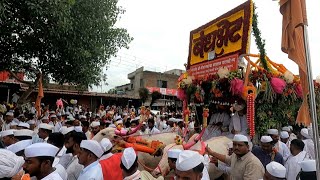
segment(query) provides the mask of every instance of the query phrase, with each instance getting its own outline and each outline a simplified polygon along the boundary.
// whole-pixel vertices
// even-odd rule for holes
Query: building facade
[[[163,72],[161,72],[145,71],[143,67],[137,69],[133,72],[128,74],[128,78],[130,81],[130,83],[115,87],[118,93],[119,92],[129,95],[137,97],[139,97],[139,89],[142,88],[154,89],[159,88],[163,89],[176,90],[177,88],[177,81],[180,76],[184,71],[183,70],[175,69],[169,71]],[[171,92],[170,94],[167,95],[171,95]]]
[[[139,88],[147,88],[151,94],[154,91],[159,91],[163,95],[161,99],[157,100],[152,106],[156,106],[161,107],[169,105],[176,104],[177,98],[176,99],[177,89],[177,81],[181,74],[185,72],[184,70],[175,69],[163,72],[158,72],[148,71],[141,67],[132,72],[128,74],[128,78],[130,81],[130,83],[115,87],[118,94],[123,94],[136,97],[139,97]],[[151,98],[145,103],[147,106],[150,105]]]

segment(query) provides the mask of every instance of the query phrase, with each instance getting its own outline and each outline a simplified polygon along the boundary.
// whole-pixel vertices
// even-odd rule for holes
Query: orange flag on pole
[[[42,76],[40,73],[40,76],[38,84],[38,95],[36,100],[35,107],[37,111],[37,116],[38,118],[41,117],[41,100],[44,96],[43,88],[42,83]]]
[[[283,16],[282,31],[282,42],[281,47],[283,52],[287,53],[289,58],[295,62],[299,66],[300,82],[302,86],[303,94],[303,101],[298,113],[297,119],[297,123],[300,124],[309,125],[311,122],[308,104],[307,94],[309,93],[308,87],[307,70],[306,56],[305,52],[304,39],[304,25],[307,25],[307,20],[306,7],[305,0],[280,0],[280,11]]]

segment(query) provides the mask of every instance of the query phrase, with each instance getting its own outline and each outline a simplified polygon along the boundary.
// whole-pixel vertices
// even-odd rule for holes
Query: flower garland
[[[269,71],[269,68],[266,61],[265,56],[266,55],[265,48],[265,40],[261,38],[261,33],[258,27],[258,15],[256,11],[256,7],[254,3],[253,12],[252,26],[253,34],[254,35],[256,44],[259,50],[260,56],[260,60],[263,67],[266,71]]]
[[[255,121],[254,123],[255,115],[255,111],[254,100],[255,96],[254,93],[250,93],[252,94],[248,94],[247,99],[247,119],[249,127],[249,132],[250,132],[249,134],[251,138],[253,138],[255,134]]]

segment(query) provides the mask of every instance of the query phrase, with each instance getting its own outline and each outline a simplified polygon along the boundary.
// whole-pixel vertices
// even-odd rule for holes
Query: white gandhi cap
[[[31,125],[35,125],[35,120],[31,120],[27,121],[28,124]]]
[[[176,169],[180,171],[187,171],[192,169],[197,166],[204,161],[204,157],[202,156],[197,152],[189,150],[185,150],[180,153],[176,162]]]
[[[243,135],[239,134],[235,134],[237,135],[234,135],[233,142],[249,142],[247,137]]]
[[[308,129],[306,128],[302,128],[300,132],[300,134],[304,137],[309,139],[310,138]]]
[[[281,131],[280,134],[280,138],[284,139],[289,138],[289,135],[287,131]]]
[[[72,126],[70,127],[62,126],[59,131],[64,135],[65,135],[74,130],[74,127]]]
[[[13,121],[10,123],[10,126],[17,126],[19,124],[17,122]]]
[[[122,120],[117,120],[116,123],[119,124],[123,124],[123,120],[121,119]]]
[[[84,132],[82,130],[82,126],[74,126],[74,130],[77,132]]]
[[[100,126],[100,122],[94,121],[91,123],[91,127],[95,127]]]
[[[268,129],[267,132],[267,134],[272,135],[278,135],[279,133],[277,129]]]
[[[53,126],[45,123],[41,123],[40,125],[39,123],[39,129],[41,129],[52,130],[53,128]]]
[[[10,129],[11,130],[7,130],[0,132],[1,137],[9,136],[10,135],[14,135],[14,130]]]
[[[44,156],[55,157],[59,149],[59,148],[56,147],[50,144],[46,143],[36,143],[31,145],[27,147],[26,146],[24,153],[25,153],[25,157],[29,158],[30,157],[37,157]]]
[[[31,126],[27,123],[21,122],[17,125],[20,127],[23,127],[29,129],[30,127]]]
[[[102,148],[98,142],[94,140],[82,140],[80,146],[82,148],[86,149],[90,151],[94,154],[99,158],[102,156],[103,152]]]
[[[27,147],[31,145],[32,144],[32,140],[23,140],[21,141],[20,141],[7,147],[7,149],[14,153],[16,153],[23,150]]]
[[[271,175],[278,178],[285,178],[286,174],[286,168],[282,165],[281,164],[274,161],[270,162],[266,167],[266,169],[269,173]]]
[[[8,112],[7,111],[6,116],[14,116],[13,112]]]
[[[316,164],[315,160],[304,160],[306,161],[302,161],[298,163],[300,166],[303,172],[312,172],[316,171]]]
[[[103,148],[104,152],[108,151],[112,148],[112,144],[110,140],[107,138],[103,138],[100,143],[101,147]]]
[[[291,131],[289,127],[284,127],[283,126],[282,131],[287,131],[287,132]]]
[[[34,133],[32,130],[26,129],[20,129],[22,130],[18,130],[14,131],[14,136],[18,137],[21,136],[27,136],[32,137]]]
[[[176,159],[180,156],[178,155],[183,151],[179,149],[169,149],[167,153],[168,153],[168,158],[172,158]]]
[[[137,156],[133,148],[131,146],[130,148],[126,148],[124,151],[122,156],[121,159],[122,164],[124,165],[127,170],[129,170],[131,168],[135,161],[137,157]]]
[[[264,143],[269,143],[273,141],[273,139],[269,136],[262,136],[261,138],[261,142]]]
[[[58,117],[54,114],[49,117],[51,118],[56,118]]]

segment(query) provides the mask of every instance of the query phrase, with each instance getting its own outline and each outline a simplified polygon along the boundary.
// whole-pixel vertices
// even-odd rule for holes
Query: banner
[[[149,91],[151,93],[155,91],[157,91],[161,93],[162,95],[177,96],[177,89],[160,88],[158,88],[160,87],[146,87]]]
[[[216,59],[212,61],[209,61],[194,65],[193,65],[188,69],[188,73],[193,76],[196,79],[210,75],[217,73],[219,69],[223,67],[227,67],[230,71],[239,69],[238,68],[238,55],[236,54]]]
[[[238,54],[239,55],[248,53],[249,45],[250,33],[252,21],[253,9],[253,5],[251,1],[247,1],[234,9],[226,13],[214,20],[190,32],[189,52],[188,61],[188,69],[192,65],[198,64],[208,60],[213,60],[234,54]]]

